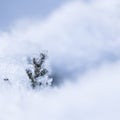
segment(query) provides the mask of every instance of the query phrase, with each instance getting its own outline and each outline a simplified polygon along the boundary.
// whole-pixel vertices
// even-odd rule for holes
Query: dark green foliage
[[[46,59],[46,55],[43,53],[42,52],[38,58],[33,57],[35,58],[32,59],[32,63],[33,69],[26,69],[26,72],[31,82],[31,86],[34,88],[38,87],[36,86],[41,86],[42,84],[42,82],[38,80],[41,78],[45,76],[48,72],[49,71],[45,68],[43,68],[43,65]]]

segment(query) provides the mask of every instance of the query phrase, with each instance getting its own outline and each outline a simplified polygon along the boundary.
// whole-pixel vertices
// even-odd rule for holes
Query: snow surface
[[[29,20],[29,19],[17,21],[14,25],[11,25],[11,30],[7,32],[1,32],[0,35],[0,82],[0,120],[62,120],[119,120],[120,118],[120,73],[119,75],[120,67],[120,33],[119,35],[120,27],[120,0],[92,0],[88,1],[80,0],[74,0],[67,3],[62,6],[56,10],[52,13],[46,18],[38,20]],[[47,66],[55,77],[57,83],[56,87],[52,88],[47,88],[43,90],[39,91],[35,91],[31,89],[29,85],[29,81],[25,72],[25,68],[27,67],[27,57],[36,55],[43,50],[47,50],[49,57]],[[11,81],[3,81],[4,78],[9,78]]]

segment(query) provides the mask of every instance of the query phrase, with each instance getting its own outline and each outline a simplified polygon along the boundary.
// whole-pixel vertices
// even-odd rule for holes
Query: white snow
[[[29,20],[29,18],[25,20],[20,20],[12,26],[10,31],[2,32],[0,34],[0,120],[62,120],[119,120],[120,118],[120,86],[120,77],[119,73],[120,69],[120,17],[119,15],[120,11],[120,0],[90,0],[89,3],[83,0],[74,0],[65,4],[56,10],[47,17],[39,20]],[[25,68],[27,67],[27,62],[26,60],[28,56],[33,56],[37,54],[43,50],[48,50],[48,68],[52,71],[50,72],[60,77],[59,81],[62,84],[52,88],[47,88],[43,90],[39,91],[32,90],[29,85],[29,81],[25,72]],[[11,81],[3,81],[4,78],[9,78]]]

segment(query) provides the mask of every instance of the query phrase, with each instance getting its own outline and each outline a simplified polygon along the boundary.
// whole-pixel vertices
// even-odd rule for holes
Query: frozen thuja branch
[[[26,71],[27,75],[31,82],[31,86],[34,88],[39,87],[37,86],[42,87],[44,87],[52,85],[52,79],[48,77],[48,71],[45,67],[44,69],[44,65],[46,58],[46,54],[42,53],[41,52],[40,56],[36,57],[38,58],[35,57],[32,59],[30,63],[31,63],[32,67],[33,68],[30,68],[26,69]]]

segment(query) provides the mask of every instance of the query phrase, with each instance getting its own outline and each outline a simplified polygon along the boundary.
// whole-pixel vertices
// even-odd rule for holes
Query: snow
[[[114,119],[119,120],[120,106],[119,102],[120,100],[120,86],[119,88],[120,82],[119,72],[120,70],[120,54],[119,56],[120,48],[120,33],[119,35],[120,27],[120,19],[119,15],[120,9],[120,2],[117,0],[92,0],[88,2],[90,3],[80,0],[72,1],[65,4],[51,13],[47,18],[38,20],[29,20],[29,18],[25,20],[19,20],[12,26],[10,31],[2,32],[0,34],[0,104],[0,120],[41,120],[39,119],[46,120],[95,120],[112,120]],[[39,54],[43,50],[47,50],[49,58],[47,62],[47,66],[50,70],[52,74],[56,76],[57,85],[53,88],[47,88],[40,91],[36,90],[32,90],[29,85],[29,81],[25,72],[27,65],[27,57],[32,56]],[[9,78],[10,81],[4,81],[3,78]]]

